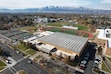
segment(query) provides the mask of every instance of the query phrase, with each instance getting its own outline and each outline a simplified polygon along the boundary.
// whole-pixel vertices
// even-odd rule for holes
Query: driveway
[[[84,74],[94,74],[92,71],[93,66],[94,62],[95,55],[96,51],[94,48],[95,45],[91,45],[91,43],[88,48],[87,52],[91,53],[90,54],[89,60],[86,68]]]

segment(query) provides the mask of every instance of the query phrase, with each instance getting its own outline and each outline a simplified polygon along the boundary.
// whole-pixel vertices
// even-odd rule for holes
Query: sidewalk
[[[18,62],[13,59],[14,58],[9,57],[6,59],[10,60],[10,64],[7,63],[7,66],[10,67],[14,66],[14,65]]]
[[[111,73],[111,62],[106,58],[107,59],[103,60]]]

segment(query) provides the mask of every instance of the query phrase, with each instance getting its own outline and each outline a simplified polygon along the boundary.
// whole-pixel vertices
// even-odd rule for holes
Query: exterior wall
[[[111,48],[108,48],[107,41],[108,40],[98,39],[97,38],[96,43],[100,46],[102,46],[103,50],[103,55],[108,56],[110,56],[111,58]]]
[[[110,57],[111,57],[111,48],[108,48],[107,40],[97,38],[96,41],[97,45],[102,46],[103,50],[103,55]],[[96,29],[96,33],[98,37],[99,29]]]
[[[85,46],[84,46],[82,50],[78,56],[79,56],[83,53],[86,48],[87,44],[88,46],[88,41]]]
[[[75,55],[80,56],[83,52],[85,50],[85,46],[86,47],[88,42],[87,41],[86,45],[85,45],[80,53],[75,52],[71,50],[66,49],[61,47],[50,44],[50,45],[54,46],[59,50],[63,51],[70,54],[77,54]],[[45,44],[49,44],[49,43],[41,41],[41,42]]]
[[[108,46],[107,48],[108,45],[106,40],[104,47],[103,54],[104,55],[105,55],[107,51],[107,50]]]
[[[96,39],[96,42],[98,46],[102,46],[103,50],[102,49],[102,53],[104,56],[107,50],[107,40],[100,39]]]
[[[107,48],[107,50],[105,54],[107,55],[105,56],[111,57],[111,48]]]
[[[74,54],[69,54],[63,51],[59,50],[57,50],[56,53],[56,55],[61,56],[65,58],[70,56],[71,59],[74,59],[76,55],[76,52],[75,54],[73,53]]]

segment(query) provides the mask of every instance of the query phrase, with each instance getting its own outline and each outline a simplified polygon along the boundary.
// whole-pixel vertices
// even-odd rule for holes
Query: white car
[[[95,64],[99,64],[99,62],[98,61],[94,61]]]
[[[17,51],[15,52],[19,53],[21,52]]]
[[[32,61],[28,60],[28,63],[31,64],[32,64]]]
[[[11,61],[10,60],[6,60],[5,59],[6,63],[11,64]]]
[[[93,61],[97,64],[100,64],[100,60],[99,59],[95,59],[95,61]]]
[[[87,62],[88,61],[84,60],[80,62],[82,63],[80,64],[84,64],[84,66]]]
[[[4,60],[6,61],[7,64],[8,62],[8,60]]]

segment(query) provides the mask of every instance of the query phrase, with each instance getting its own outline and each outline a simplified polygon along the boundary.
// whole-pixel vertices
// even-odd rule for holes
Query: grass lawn
[[[29,31],[30,34],[32,34],[40,27],[34,26],[26,26],[24,27],[20,27],[20,30],[25,30]]]
[[[33,49],[29,49],[31,50],[26,51],[27,54],[32,55],[36,54],[36,50],[35,52]]]
[[[51,29],[50,30],[50,31],[55,32],[61,32],[62,29],[60,28],[53,28]]]
[[[42,57],[43,56],[39,55],[36,57],[38,59]]]
[[[4,69],[4,67],[0,67],[0,70]]]
[[[82,36],[84,37],[88,37],[90,35],[86,33]]]
[[[68,30],[62,31],[62,29],[60,28],[53,28],[48,31],[57,32],[61,32],[74,35],[78,33],[77,32],[73,30]]]
[[[23,51],[27,50],[27,47],[22,44],[19,44],[15,46],[20,49],[22,51]]]
[[[27,73],[23,70],[21,70],[17,72],[19,73],[17,74],[25,74]]]
[[[105,65],[103,61],[102,66],[102,70],[107,71],[105,72],[110,72],[106,65]]]
[[[110,62],[111,62],[111,58],[107,57]]]
[[[61,26],[66,25],[70,23],[68,22],[54,22],[46,24],[49,26],[54,26],[63,27]]]
[[[0,59],[0,66],[6,66],[6,64],[2,61]]]
[[[25,30],[34,29],[38,29],[38,27],[36,26],[23,26],[25,27],[20,27],[20,30]]]
[[[88,27],[83,25],[77,24],[73,26],[80,28],[78,29],[80,30],[86,30],[87,32],[88,28]]]
[[[74,35],[78,33],[77,32],[72,30],[65,30],[64,33],[70,34]]]

